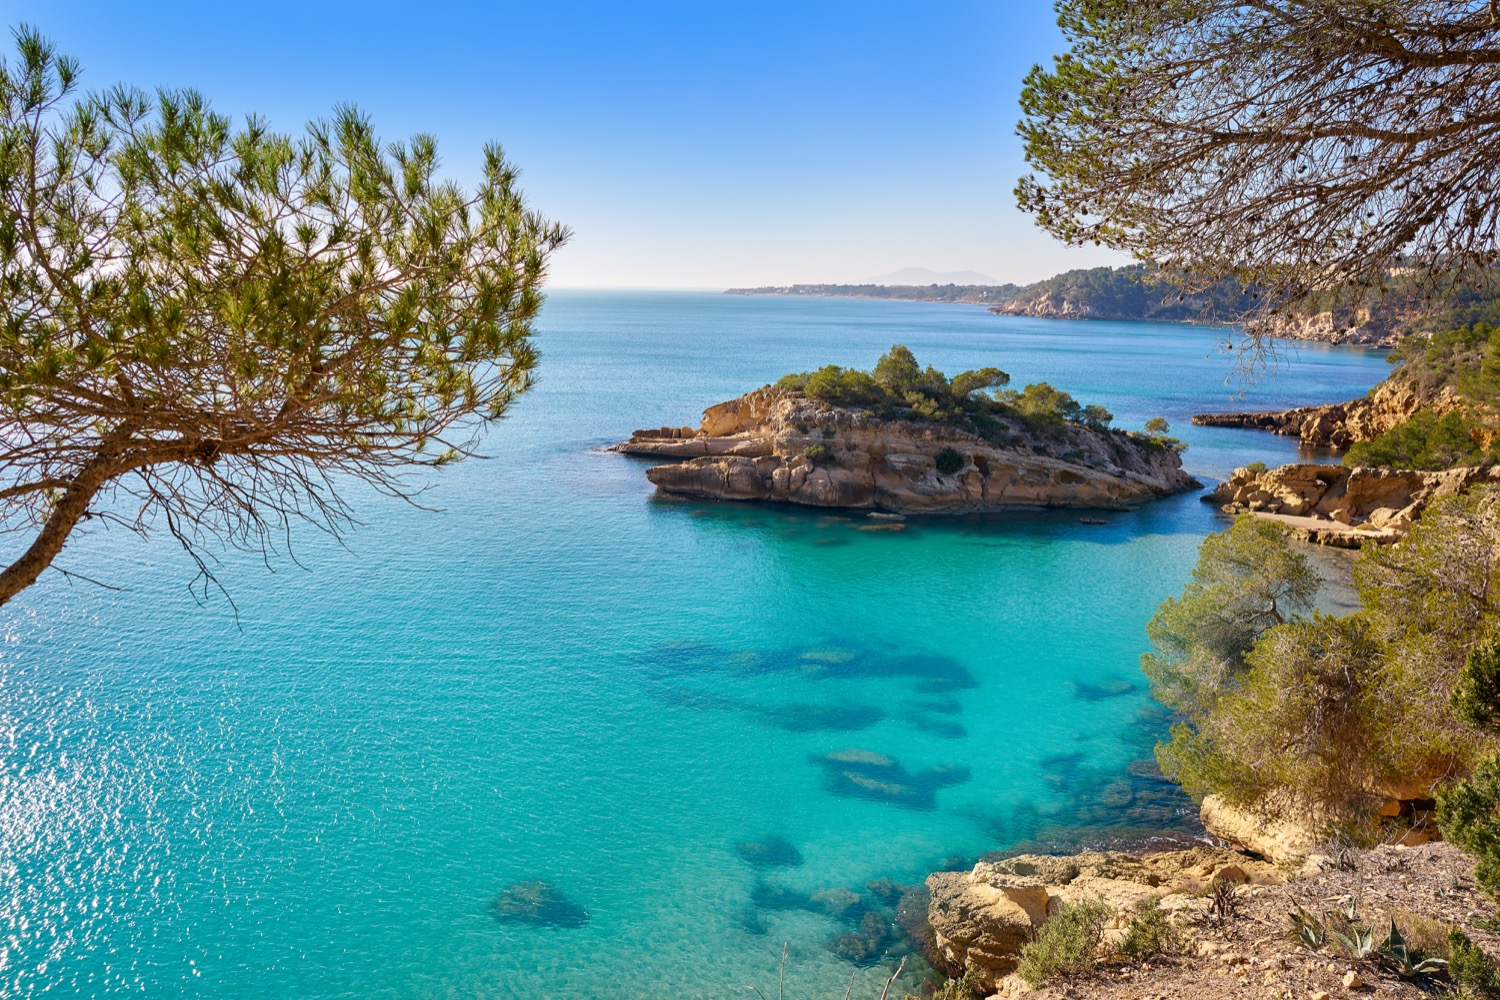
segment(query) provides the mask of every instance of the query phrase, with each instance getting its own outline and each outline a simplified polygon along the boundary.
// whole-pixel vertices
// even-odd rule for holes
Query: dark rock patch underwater
[[[568,928],[582,927],[589,922],[589,914],[586,909],[568,899],[550,883],[540,880],[524,880],[513,884],[500,893],[491,903],[490,912],[495,919],[501,922],[518,922],[541,926]]]
[[[833,794],[873,800],[915,809],[933,809],[936,805],[936,793],[939,789],[970,780],[970,769],[961,765],[941,765],[914,773],[907,771],[896,759],[872,751],[856,748],[848,748],[812,757],[812,761],[823,768],[826,789]]]

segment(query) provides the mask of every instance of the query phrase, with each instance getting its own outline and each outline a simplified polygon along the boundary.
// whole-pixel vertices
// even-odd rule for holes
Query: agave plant
[[[1350,958],[1359,961],[1368,960],[1376,950],[1373,928],[1360,925],[1351,921],[1345,927],[1347,933],[1331,928],[1328,933]]]
[[[1380,963],[1404,979],[1413,979],[1434,974],[1445,970],[1448,964],[1446,960],[1434,958],[1423,958],[1416,960],[1392,918],[1390,924],[1388,934],[1379,951],[1379,959]]]
[[[1300,907],[1289,915],[1290,923],[1290,936],[1295,943],[1312,951],[1319,951],[1327,943],[1327,931],[1320,920]]]

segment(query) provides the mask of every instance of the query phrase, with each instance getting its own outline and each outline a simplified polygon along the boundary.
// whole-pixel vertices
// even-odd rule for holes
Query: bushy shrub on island
[[[839,407],[869,410],[884,418],[917,420],[958,425],[998,440],[1011,429],[1004,417],[1016,418],[1036,428],[1053,429],[1068,424],[1082,424],[1097,431],[1107,431],[1113,415],[1101,405],[1082,406],[1071,395],[1044,382],[1030,384],[1019,390],[1004,389],[1011,377],[999,368],[988,367],[962,372],[950,378],[931,366],[922,367],[909,349],[897,344],[879,359],[871,372],[829,364],[813,371],[784,375],[775,385]]]
[[[935,458],[936,469],[940,474],[951,475],[963,469],[967,463],[963,455],[951,446],[943,448]]]
[[[1358,442],[1351,446],[1342,461],[1345,466],[1384,466],[1404,469],[1435,470],[1480,463],[1494,458],[1480,443],[1477,436],[1483,431],[1464,412],[1455,410],[1438,417],[1431,409],[1424,409],[1369,441]]]

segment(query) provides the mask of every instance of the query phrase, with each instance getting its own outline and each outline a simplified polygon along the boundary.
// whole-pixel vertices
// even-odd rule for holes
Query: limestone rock
[[[1435,393],[1427,392],[1397,374],[1378,385],[1365,397],[1347,402],[1269,412],[1210,414],[1195,415],[1192,419],[1194,425],[1249,428],[1298,437],[1305,445],[1343,450],[1355,443],[1370,440],[1408,419],[1419,409],[1429,406],[1440,416],[1461,406],[1462,402],[1451,387],[1444,387]]]
[[[1072,425],[1040,431],[1019,421],[986,437],[946,424],[881,419],[872,413],[833,406],[769,385],[706,410],[699,429],[667,428],[637,431],[614,451],[676,460],[647,470],[647,478],[665,493],[706,498],[768,501],[902,513],[982,512],[1027,507],[1123,508],[1197,487],[1175,451],[1124,433]],[[951,450],[961,455],[963,465],[951,473],[938,472],[938,455]]]
[[[1159,897],[1164,911],[1185,919],[1207,908],[1201,892],[1219,874],[1266,882],[1280,882],[1275,867],[1227,850],[1205,847],[1140,857],[1119,852],[1088,852],[1068,857],[1029,855],[980,861],[970,872],[939,872],[928,877],[929,958],[938,966],[958,974],[967,969],[976,973],[984,990],[1005,989],[1006,978],[1016,968],[1021,950],[1044,922],[1067,905],[1086,900],[1102,900],[1117,914],[1110,924],[1116,932],[1123,928],[1133,907],[1148,898]]]
[[[1291,464],[1272,469],[1249,467],[1234,470],[1229,479],[1204,496],[1205,502],[1215,503],[1228,513],[1250,512],[1282,522],[1300,536],[1314,542],[1349,548],[1393,542],[1404,536],[1431,501],[1466,491],[1477,484],[1500,482],[1500,467],[1462,467],[1438,471],[1424,471],[1308,464]]]
[[[1254,803],[1244,805],[1232,803],[1217,795],[1205,796],[1199,815],[1206,830],[1220,839],[1242,847],[1275,863],[1298,863],[1312,855],[1319,842],[1319,831],[1327,826],[1328,819],[1316,805],[1297,802],[1284,794],[1274,793]]]

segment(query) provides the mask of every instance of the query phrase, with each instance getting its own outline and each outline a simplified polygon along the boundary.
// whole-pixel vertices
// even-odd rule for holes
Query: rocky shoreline
[[[1428,407],[1440,416],[1461,406],[1461,400],[1450,386],[1430,395],[1404,379],[1393,377],[1380,383],[1364,397],[1350,401],[1276,411],[1201,414],[1191,417],[1194,425],[1251,429],[1297,437],[1305,446],[1343,450],[1355,443],[1370,440],[1410,418],[1420,409]]]
[[[1184,470],[1175,448],[1156,439],[1072,423],[1041,429],[1018,419],[985,436],[946,423],[883,419],[867,411],[834,406],[789,390],[768,386],[705,410],[700,426],[638,430],[614,452],[677,460],[647,469],[647,478],[665,493],[698,498],[766,501],[900,514],[993,512],[1021,508],[1060,507],[1118,509],[1200,487]]]
[[[1429,503],[1439,498],[1461,493],[1478,484],[1500,482],[1500,467],[1461,467],[1439,471],[1424,471],[1293,463],[1273,469],[1247,467],[1234,470],[1229,479],[1201,498],[1229,514],[1250,513],[1283,523],[1298,536],[1312,542],[1345,548],[1359,548],[1366,544],[1386,544],[1402,539]]]

